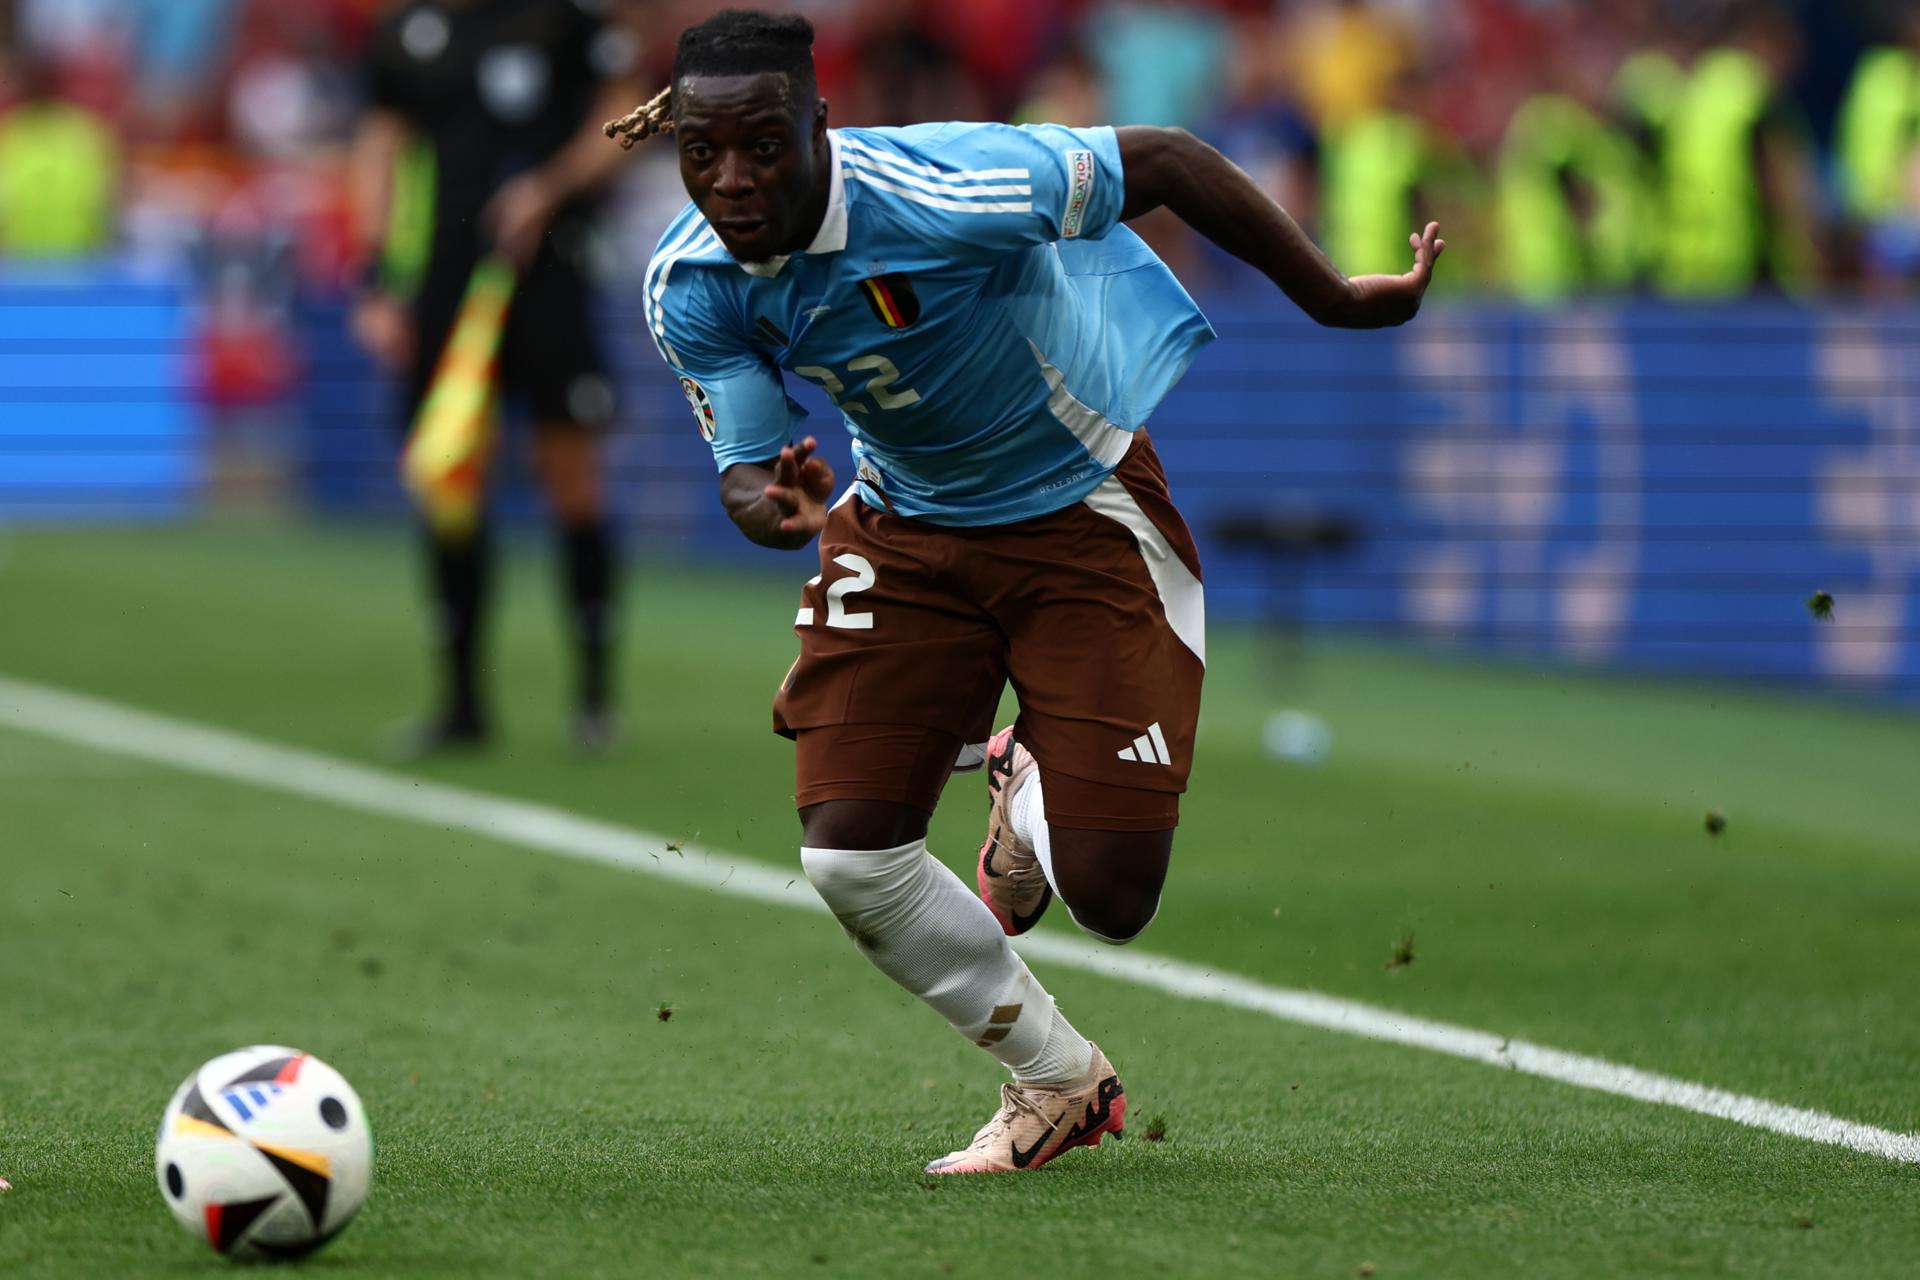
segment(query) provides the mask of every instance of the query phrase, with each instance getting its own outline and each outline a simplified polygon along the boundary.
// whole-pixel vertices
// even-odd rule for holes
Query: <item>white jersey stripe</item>
[[[1064,386],[1064,374],[1049,362],[1044,354],[1029,338],[1029,347],[1039,364],[1050,393],[1047,404],[1052,415],[1076,437],[1094,459],[1107,469],[1117,466],[1133,442],[1133,435],[1079,400]]]
[[[664,359],[677,368],[682,364],[666,339],[658,299],[653,287],[656,278],[663,275],[669,264],[708,228],[704,220],[697,220],[671,243],[657,251],[647,270],[643,282],[643,315],[649,331]]]
[[[703,223],[701,231],[690,243],[663,259],[658,266],[658,272],[649,293],[654,306],[656,331],[663,329],[665,314],[662,302],[667,288],[672,268],[682,259],[708,251],[720,243],[717,233]]]
[[[971,186],[964,186],[932,181],[888,168],[883,162],[868,160],[865,156],[849,155],[844,160],[844,164],[935,194],[962,196],[981,196],[1032,195],[1032,186],[1026,182]]]
[[[1024,180],[1030,177],[1030,168],[1008,168],[977,170],[955,170],[914,163],[841,134],[837,134],[845,155],[857,155],[884,163],[897,170],[950,182]]]
[[[900,196],[913,202],[951,212],[968,213],[1031,213],[1033,206],[1031,201],[970,203],[933,195],[924,194],[852,168],[842,170],[846,177]]]
[[[643,282],[643,303],[650,328],[652,324],[651,286],[667,258],[681,250],[697,237],[706,225],[703,220],[697,220],[670,243],[664,244],[657,249],[646,271]]]
[[[707,250],[719,244],[718,235],[703,222],[702,233],[694,238],[690,245],[671,255],[663,257],[659,264],[657,280],[649,292],[653,307],[652,329],[656,341],[666,359],[678,369],[681,363],[666,337],[664,324],[665,316],[664,298],[673,266],[681,259]]]

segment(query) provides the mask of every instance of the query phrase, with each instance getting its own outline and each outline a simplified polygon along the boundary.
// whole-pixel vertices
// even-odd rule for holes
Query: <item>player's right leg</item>
[[[804,828],[803,864],[810,882],[869,961],[1011,1071],[1000,1110],[967,1147],[930,1165],[938,1173],[1035,1169],[1074,1145],[1091,1145],[1123,1125],[1125,1102],[1109,1063],[1072,1025],[1010,945],[1000,925],[975,893],[926,850],[927,821],[964,743],[982,740],[1005,679],[1002,635],[970,600],[954,591],[953,562],[967,551],[945,532],[845,502],[833,511],[820,542],[821,576],[808,585],[796,625],[803,647],[775,702],[776,726],[796,739],[796,796]]]
[[[802,808],[804,873],[865,957],[896,983],[922,1000],[962,1035],[1006,1065],[1013,1078],[1002,1087],[1001,1106],[967,1145],[927,1165],[934,1174],[1035,1170],[1075,1146],[1097,1146],[1102,1136],[1124,1129],[1125,1095],[1112,1063],[1071,1024],[1010,944],[1000,926],[978,897],[926,848],[928,809],[893,801],[840,799]],[[814,753],[838,755],[837,773],[881,745],[882,737],[863,729],[857,739],[817,728],[799,735],[804,770],[816,776],[822,771]],[[892,761],[927,759],[941,772],[950,766],[958,739],[908,727],[893,736]],[[904,775],[884,763],[862,773],[884,788]],[[912,740],[931,737],[934,750],[916,749]],[[937,792],[938,779],[924,770],[924,786]]]

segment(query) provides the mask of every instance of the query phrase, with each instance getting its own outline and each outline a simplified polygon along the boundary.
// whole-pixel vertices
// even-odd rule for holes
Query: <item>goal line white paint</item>
[[[783,871],[723,850],[689,847],[671,853],[665,836],[574,815],[552,807],[413,778],[24,681],[0,677],[0,725],[158,764],[564,856],[621,867],[722,894],[816,912],[824,907],[797,871]],[[1416,1047],[1574,1086],[1691,1111],[1788,1136],[1906,1162],[1920,1162],[1920,1135],[1905,1134],[1586,1056],[1305,990],[1283,988],[1139,950],[1118,950],[1053,935],[1028,935],[1018,946],[1031,957],[1169,994],[1359,1037]]]

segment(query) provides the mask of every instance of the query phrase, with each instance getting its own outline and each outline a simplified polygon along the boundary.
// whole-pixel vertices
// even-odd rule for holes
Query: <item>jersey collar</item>
[[[822,254],[842,251],[847,244],[848,220],[840,141],[836,130],[828,130],[831,175],[828,206],[816,236],[802,252],[806,254]],[[773,278],[779,275],[792,255],[781,255],[759,262],[737,262],[741,269],[751,275],[761,278]]]

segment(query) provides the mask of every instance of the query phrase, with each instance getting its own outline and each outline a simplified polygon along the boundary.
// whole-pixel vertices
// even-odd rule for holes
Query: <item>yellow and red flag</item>
[[[419,407],[402,459],[402,480],[436,532],[455,537],[471,534],[477,525],[484,501],[487,462],[493,439],[497,395],[495,376],[501,337],[517,279],[512,263],[497,255],[483,259],[475,268],[460,310],[436,365],[434,377]]]

